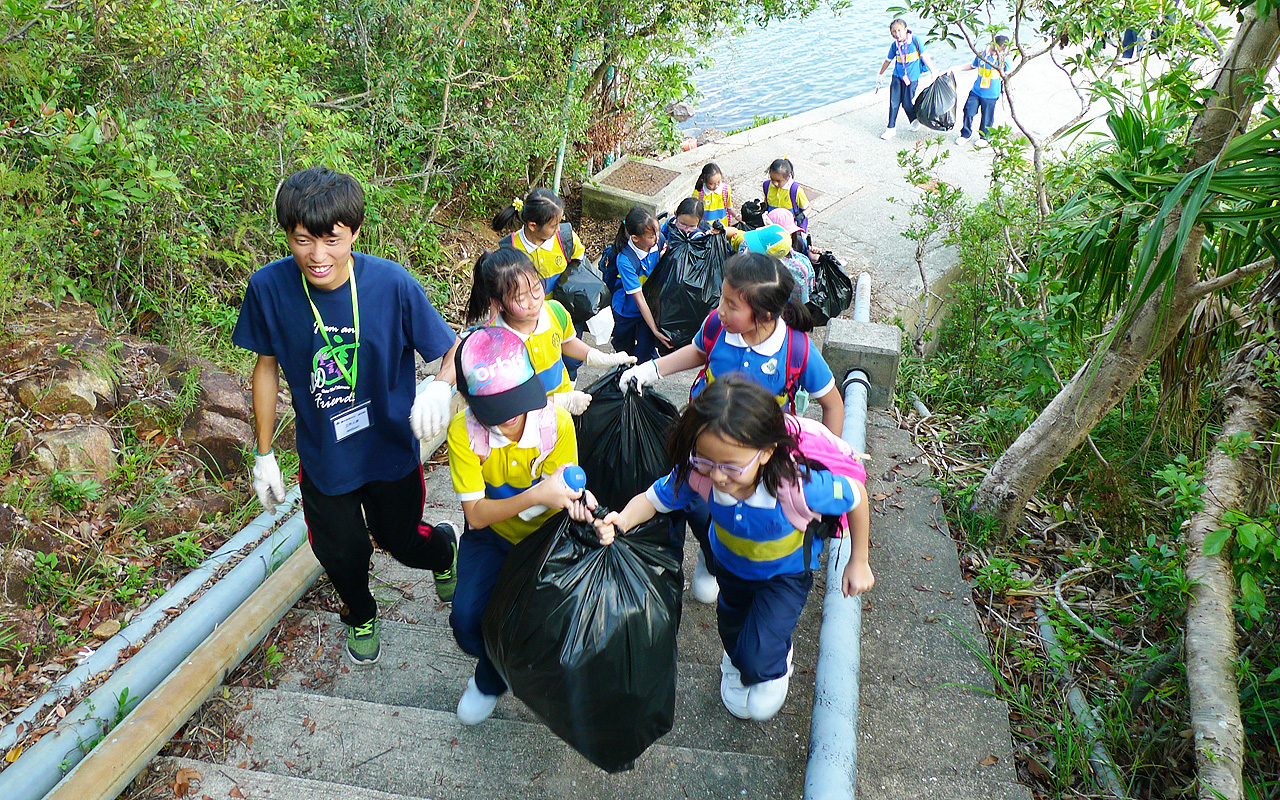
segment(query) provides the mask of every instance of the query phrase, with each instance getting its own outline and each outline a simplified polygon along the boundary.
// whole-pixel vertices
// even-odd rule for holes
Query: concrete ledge
[[[585,216],[599,220],[623,219],[633,206],[643,207],[656,215],[663,211],[672,211],[681,199],[692,194],[698,171],[688,167],[661,163],[655,160],[625,156],[606,168],[582,185],[582,211]],[[674,173],[670,180],[653,194],[644,194],[609,185],[607,180],[625,165],[633,163],[643,164],[665,172]]]
[[[829,322],[823,349],[823,355],[840,385],[851,370],[860,369],[867,373],[871,385],[868,397],[869,407],[888,408],[892,401],[901,350],[901,331],[893,325],[858,322],[837,317]]]

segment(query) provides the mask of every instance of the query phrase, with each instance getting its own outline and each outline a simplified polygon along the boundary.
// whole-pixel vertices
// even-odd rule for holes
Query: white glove
[[[452,388],[446,381],[433,379],[429,381],[417,396],[411,409],[410,424],[414,434],[420,441],[426,441],[444,430],[449,421],[449,413]]]
[[[280,469],[273,451],[264,455],[255,453],[256,457],[254,464],[251,470],[252,486],[262,506],[269,511],[274,512],[279,504],[284,503],[286,494]]]
[[[584,363],[589,366],[611,367],[636,363],[637,357],[625,352],[607,353],[595,348],[589,348]]]
[[[580,391],[567,391],[553,394],[552,398],[556,405],[575,416],[582,414],[589,406],[593,398],[590,394]],[[590,352],[600,352],[594,350]]]
[[[879,91],[883,86],[885,82],[885,73],[882,72],[877,74],[875,87],[875,91]]]
[[[633,385],[637,393],[643,393],[644,386],[657,382],[660,377],[654,359],[632,367],[624,371],[620,377],[619,386],[623,392],[629,391]]]

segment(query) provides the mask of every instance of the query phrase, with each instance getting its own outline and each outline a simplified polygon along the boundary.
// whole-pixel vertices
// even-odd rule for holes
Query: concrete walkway
[[[922,290],[920,270],[915,261],[915,243],[901,236],[910,224],[910,207],[921,191],[906,182],[905,171],[897,165],[897,152],[941,139],[950,155],[938,170],[939,179],[961,188],[972,198],[983,198],[988,191],[991,151],[953,144],[959,128],[947,135],[927,129],[908,131],[904,114],[899,115],[896,138],[886,141],[879,138],[887,123],[888,88],[795,115],[709,143],[664,160],[664,166],[696,169],[711,161],[720,166],[733,189],[735,206],[760,195],[770,161],[786,156],[795,164],[796,177],[807,189],[813,209],[810,231],[816,246],[835,251],[846,263],[848,273],[870,272],[874,283],[872,321],[892,321],[896,314],[913,316]],[[1065,74],[1044,57],[1031,62],[1012,80],[1010,92],[1020,119],[1038,136],[1044,136],[1074,117],[1082,107]],[[934,242],[923,259],[925,278],[932,287],[955,266],[956,253]],[[959,73],[956,86],[961,110],[977,72]],[[1012,124],[1007,103],[1001,100],[995,124]],[[952,65],[938,63],[939,70]]]

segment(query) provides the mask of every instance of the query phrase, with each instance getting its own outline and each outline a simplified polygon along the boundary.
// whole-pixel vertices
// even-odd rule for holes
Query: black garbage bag
[[[691,342],[708,314],[719,303],[723,263],[733,252],[723,233],[694,237],[673,227],[668,234],[668,247],[645,285],[645,297],[661,332],[671,340],[672,349],[677,349]]]
[[[765,226],[765,216],[768,210],[767,205],[764,200],[754,199],[744,203],[741,209],[741,218],[739,228],[746,230],[752,230]]]
[[[633,768],[635,759],[673,727],[676,689],[676,635],[680,618],[683,583],[680,554],[672,543],[668,521],[662,515],[617,537],[611,546],[600,547],[592,525],[573,521],[562,511],[515,547],[507,557],[482,622],[487,653],[510,688],[546,726],[594,764],[611,773]]]
[[[579,463],[587,474],[587,486],[600,503],[610,508],[621,509],[635,496],[644,492],[655,481],[671,470],[666,447],[668,435],[678,415],[677,407],[655,392],[622,392],[617,384],[623,368],[618,368],[606,374],[585,390],[594,398],[587,410],[574,419],[579,446]]]
[[[954,75],[948,71],[936,79],[921,91],[915,98],[915,110],[918,121],[925,126],[934,130],[948,132],[954,127],[956,119],[957,94]]]
[[[854,290],[853,283],[845,272],[841,263],[832,252],[828,251],[821,254],[814,268],[815,284],[810,294],[810,300],[806,305],[812,317],[815,326],[825,326],[831,318],[837,317],[852,305]]]
[[[584,260],[571,263],[560,276],[552,291],[552,297],[563,305],[569,312],[576,329],[580,332],[584,329],[587,321],[611,302],[611,295],[600,275],[589,261]]]

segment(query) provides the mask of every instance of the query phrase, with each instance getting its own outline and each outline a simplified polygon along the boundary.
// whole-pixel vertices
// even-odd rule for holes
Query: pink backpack
[[[818,421],[787,414],[785,418],[789,429],[797,435],[799,453],[818,463],[834,474],[852,479],[865,486],[866,470],[851,446]],[[798,530],[807,532],[812,522],[822,519],[821,514],[809,508],[801,485],[795,483],[779,486],[778,500],[788,521]],[[709,501],[712,485],[710,476],[692,470],[688,480],[690,488]],[[830,534],[836,537],[843,537],[848,531],[847,514],[842,514]]]
[[[556,444],[557,432],[557,419],[554,403],[548,399],[548,406],[538,414],[539,426],[539,455],[532,465],[533,471],[550,455]],[[491,452],[488,429],[468,411],[465,417],[466,428],[472,450],[478,455],[482,465]]]

